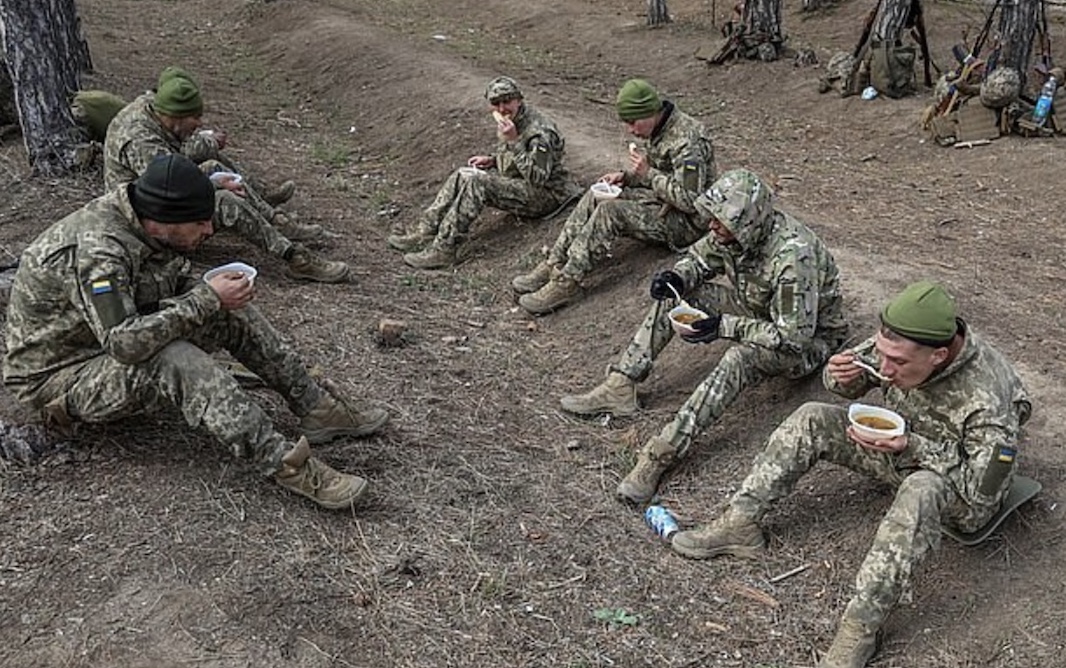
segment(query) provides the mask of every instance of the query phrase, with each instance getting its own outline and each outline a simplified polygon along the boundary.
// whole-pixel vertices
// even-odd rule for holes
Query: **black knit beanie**
[[[160,223],[176,224],[209,220],[213,217],[215,208],[215,189],[209,178],[189,159],[179,154],[171,154],[155,158],[142,174],[127,189],[134,210],[140,218],[153,220]]]

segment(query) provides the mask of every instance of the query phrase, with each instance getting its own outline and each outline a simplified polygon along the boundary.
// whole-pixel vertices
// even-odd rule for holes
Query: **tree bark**
[[[667,6],[667,0],[648,0],[647,24],[652,27],[658,27],[669,23],[671,20]]]
[[[1042,0],[1019,0],[1015,2],[1002,1],[999,5],[1000,11],[999,29],[1001,44],[997,67],[1009,67],[1014,69],[1020,74],[1023,90],[1026,83],[1028,67],[1031,59],[1033,42],[1043,18],[1045,9]]]
[[[74,0],[0,0],[0,30],[26,147],[28,158],[36,173],[55,176],[70,172],[78,163],[78,135],[69,106],[70,97],[80,86],[80,73],[91,67],[88,48],[82,35]]]
[[[892,44],[901,39],[904,31],[907,26],[912,0],[882,0],[881,4],[873,23],[870,35],[870,39],[875,42]]]
[[[784,41],[783,32],[781,26],[781,0],[745,0],[741,14],[742,34],[744,38],[759,45],[766,44],[773,45],[773,58],[766,57],[770,53],[765,49],[758,49],[756,56],[763,60],[772,60],[776,58],[777,52]]]

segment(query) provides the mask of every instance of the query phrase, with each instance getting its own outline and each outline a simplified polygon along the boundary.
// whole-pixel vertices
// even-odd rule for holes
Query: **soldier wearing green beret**
[[[546,114],[525,102],[524,95],[514,78],[500,75],[489,82],[484,93],[495,120],[498,143],[493,154],[471,156],[465,166],[453,171],[438,190],[437,195],[408,233],[390,235],[386,241],[390,248],[403,252],[404,263],[419,269],[437,269],[451,266],[457,262],[459,249],[468,237],[472,225],[486,207],[508,212],[520,218],[535,219],[549,217],[575,199],[579,191],[564,163],[565,141],[557,126]]]
[[[716,174],[713,145],[705,128],[670,101],[663,99],[649,83],[641,79],[630,79],[619,89],[616,100],[616,113],[629,133],[642,144],[630,143],[627,169],[602,175],[600,182],[621,187],[621,195],[612,199],[598,199],[592,190],[585,194],[567,220],[545,260],[528,273],[515,278],[512,283],[521,307],[535,316],[552,312],[580,298],[582,281],[606,258],[615,239],[625,237],[680,250],[706,234],[705,220],[696,212],[694,201],[714,181]]]
[[[955,302],[941,285],[924,280],[909,286],[882,308],[880,331],[856,348],[831,357],[822,375],[826,388],[850,400],[877,388],[886,406],[906,419],[906,431],[898,437],[871,440],[850,427],[846,407],[810,402],[793,413],[773,433],[724,513],[706,526],[673,535],[672,549],[687,557],[701,559],[724,555],[752,557],[765,547],[760,523],[775,503],[787,496],[800,478],[820,460],[845,466],[896,488],[895,497],[855,578],[855,593],[847,605],[835,638],[818,668],[862,668],[876,652],[878,633],[894,606],[909,589],[913,572],[924,558],[939,546],[942,523],[966,533],[980,529],[998,512],[1011,486],[1021,428],[1032,409],[1023,384],[1008,360],[957,316]],[[857,360],[879,371],[875,373],[856,365]]]
[[[298,242],[322,236],[320,226],[299,224],[289,215],[277,209],[260,194],[256,184],[245,178],[240,169],[222,150],[226,144],[226,134],[220,131],[201,131],[204,105],[199,84],[189,73],[178,67],[168,67],[161,73],[156,89],[139,96],[115,115],[108,126],[104,146],[104,168],[105,188],[110,191],[134,181],[157,156],[172,154],[182,154],[194,161],[207,174],[212,174],[216,189],[216,226],[232,230],[255,245],[286,262],[286,274],[295,279],[332,283],[346,280],[350,270],[345,262],[325,260]],[[286,184],[272,201],[279,202],[291,195],[292,185]]]

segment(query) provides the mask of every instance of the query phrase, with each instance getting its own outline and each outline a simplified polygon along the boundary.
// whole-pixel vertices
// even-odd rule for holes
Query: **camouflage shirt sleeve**
[[[768,304],[769,320],[723,313],[720,329],[721,337],[770,349],[798,353],[808,347],[816,332],[820,291],[817,261],[809,247],[795,238],[785,242],[767,262],[771,265],[772,292]]]
[[[686,291],[690,291],[702,284],[712,280],[723,273],[724,263],[718,246],[708,234],[697,241],[686,249],[683,256],[674,266],[674,270],[682,279],[686,287]]]
[[[87,231],[75,253],[76,284],[72,286],[71,302],[81,309],[90,328],[105,352],[123,364],[133,364],[145,361],[173,341],[189,337],[202,327],[210,316],[220,310],[220,301],[210,286],[202,282],[183,294],[160,301],[154,312],[139,312],[133,291],[135,266],[119,239]]]
[[[156,158],[160,156],[170,155],[174,152],[171,146],[161,138],[149,137],[139,137],[124,144],[120,150],[121,162],[138,175],[143,174],[149,164]]]
[[[873,389],[879,386],[879,381],[868,373],[864,373],[854,382],[848,385],[840,385],[828,371],[828,365],[822,369],[822,379],[824,387],[830,392],[851,400],[855,400],[863,396]],[[874,337],[871,337],[851,349],[855,355],[875,368],[879,365],[879,361],[874,351]]]
[[[522,139],[514,144],[505,144],[498,153],[497,160],[502,163],[510,164],[524,180],[535,186],[544,186],[551,178],[553,170],[558,161],[558,147],[561,142],[554,133],[546,132]],[[499,154],[506,154],[509,159],[501,160]]]
[[[201,163],[208,160],[217,159],[219,148],[217,139],[211,136],[199,133],[195,133],[182,143],[181,153],[197,164]]]
[[[695,137],[691,141],[672,147],[671,153],[674,157],[672,164],[650,167],[645,180],[657,198],[683,212],[689,214],[696,214],[694,202],[706,186],[713,182],[714,166],[709,144],[700,137]]]

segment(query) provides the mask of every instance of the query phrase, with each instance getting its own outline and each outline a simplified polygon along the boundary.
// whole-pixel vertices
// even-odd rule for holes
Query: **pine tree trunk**
[[[870,35],[870,39],[875,42],[893,44],[898,40],[900,40],[905,28],[912,3],[912,0],[882,0],[879,10],[875,18]]]
[[[1026,83],[1026,75],[1032,55],[1033,42],[1041,19],[1043,7],[1041,0],[1019,0],[1015,2],[1000,2],[999,32],[1001,37],[1001,48],[997,66],[1014,68],[1021,76],[1023,90]]]
[[[647,24],[652,27],[656,27],[664,25],[671,21],[666,0],[648,0]]]
[[[0,51],[0,128],[10,125],[18,125],[18,116],[14,98],[14,90],[3,53]],[[0,45],[2,45],[2,37],[0,37]],[[2,35],[2,30],[0,30],[0,35]]]
[[[741,38],[749,52],[746,57],[769,61],[775,60],[779,50],[784,41],[783,32],[781,26],[781,0],[745,0],[741,16],[742,32]]]
[[[74,0],[0,0],[0,26],[4,35],[4,52],[13,87],[28,157],[35,172],[44,175],[60,175],[68,172],[78,164],[78,136],[69,106],[69,98],[79,87],[80,73],[92,67],[87,45],[82,35]]]

